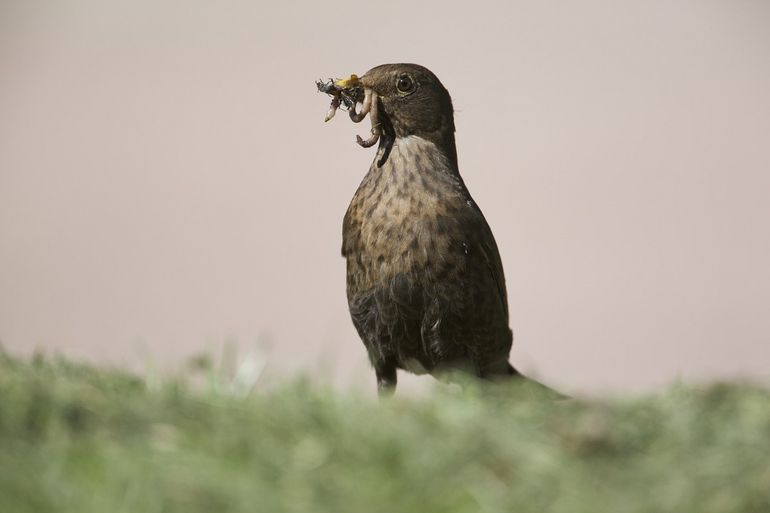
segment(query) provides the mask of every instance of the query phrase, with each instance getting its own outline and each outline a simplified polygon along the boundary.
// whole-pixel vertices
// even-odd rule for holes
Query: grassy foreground
[[[562,512],[566,513],[637,512],[770,512],[770,394],[762,389],[725,384],[704,389],[677,388],[656,396],[613,402],[550,401],[526,386],[440,390],[425,399],[398,397],[382,403],[298,381],[272,391],[239,396],[176,381],[152,386],[130,375],[51,359],[21,361],[0,353],[0,510],[11,513],[75,512],[79,513],[230,512]]]

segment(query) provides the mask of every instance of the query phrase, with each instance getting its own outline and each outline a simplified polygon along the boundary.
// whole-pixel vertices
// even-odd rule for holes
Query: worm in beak
[[[355,123],[359,123],[369,114],[371,125],[371,136],[365,140],[359,136],[356,136],[357,143],[366,148],[373,146],[380,138],[381,130],[378,118],[378,98],[376,92],[363,86],[356,75],[352,75],[347,79],[330,80],[326,82],[319,80],[316,83],[318,90],[332,96],[331,103],[325,117],[325,122],[332,120],[340,106],[344,105],[348,110],[350,119]],[[361,102],[361,111],[356,111],[356,105]]]
[[[368,139],[364,140],[358,135],[356,137],[357,143],[364,148],[370,147],[377,143],[381,134],[381,126],[378,117],[378,107],[379,101],[376,92],[366,89],[367,93],[370,93],[370,97],[369,112],[371,124],[371,135]],[[365,104],[361,112],[364,114]]]
[[[361,111],[357,113],[355,104],[349,111],[350,118],[353,122],[358,123],[364,119],[367,114],[369,114],[372,104],[372,89],[365,89],[364,92],[364,99],[363,99]]]

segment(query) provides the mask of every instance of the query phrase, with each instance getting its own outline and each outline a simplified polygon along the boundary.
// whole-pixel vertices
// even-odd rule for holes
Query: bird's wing
[[[486,262],[492,278],[496,286],[506,319],[508,319],[509,313],[506,286],[502,263],[498,248],[490,227],[483,213],[471,196],[462,178],[458,174],[453,177],[455,182],[454,184],[462,196],[466,204],[470,206],[476,217],[476,222],[480,221],[479,232],[479,241],[478,246]]]
[[[508,306],[507,293],[502,263],[497,245],[491,230],[482,213],[483,231],[479,246],[482,253],[486,261],[493,280],[496,285],[506,318],[508,318],[509,313]]]

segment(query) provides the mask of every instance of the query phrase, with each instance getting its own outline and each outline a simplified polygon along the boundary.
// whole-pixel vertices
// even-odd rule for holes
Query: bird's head
[[[431,143],[452,162],[456,162],[453,111],[450,95],[435,75],[425,67],[414,64],[384,64],[371,69],[362,78],[352,74],[350,78],[316,82],[318,90],[333,96],[325,121],[332,119],[340,106],[344,104],[347,108],[351,119],[358,124],[369,114],[372,125],[371,136],[365,140],[357,135],[357,142],[368,149],[379,141],[384,154],[377,162],[383,163],[396,139],[412,136],[419,137]],[[361,110],[356,109],[361,103]]]
[[[437,142],[442,141],[448,137],[453,139],[454,127],[452,102],[449,93],[434,74],[425,67],[414,64],[385,64],[373,68],[359,78],[362,86],[375,92],[380,103],[380,121],[384,126],[384,130],[389,131],[396,137],[416,136]]]

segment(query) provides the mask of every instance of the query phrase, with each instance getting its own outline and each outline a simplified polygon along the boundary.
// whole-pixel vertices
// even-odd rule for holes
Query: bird
[[[502,262],[491,228],[465,184],[458,168],[453,105],[450,94],[433,72],[418,64],[400,63],[375,66],[360,77],[353,75],[337,89],[350,91],[364,105],[359,113],[354,100],[350,118],[359,122],[367,113],[371,114],[372,138],[357,140],[364,148],[379,142],[373,162],[353,196],[343,220],[342,253],[346,260],[347,299],[351,318],[375,372],[378,394],[386,397],[396,390],[398,369],[442,378],[458,370],[486,380],[523,377],[508,361],[514,337],[509,325],[509,308]],[[340,104],[339,96],[333,101],[328,120]]]

